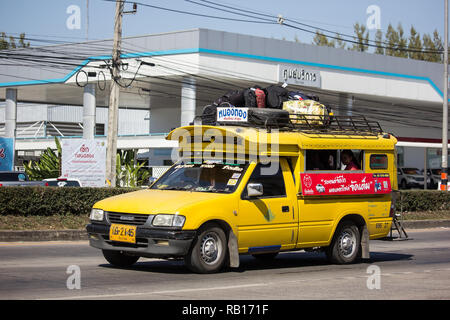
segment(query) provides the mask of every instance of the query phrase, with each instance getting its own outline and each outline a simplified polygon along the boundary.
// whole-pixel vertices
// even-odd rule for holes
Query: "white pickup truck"
[[[11,171],[0,171],[0,187],[13,186],[49,186],[47,185],[49,184],[44,181],[30,181],[26,173],[25,172]]]

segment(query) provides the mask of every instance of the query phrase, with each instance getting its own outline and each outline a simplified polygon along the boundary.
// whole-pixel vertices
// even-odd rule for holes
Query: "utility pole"
[[[86,0],[86,41],[88,41],[89,33],[89,0]]]
[[[116,183],[116,157],[117,151],[118,117],[119,102],[120,88],[117,82],[120,77],[120,55],[121,47],[122,25],[122,18],[124,6],[124,2],[120,0],[116,0],[116,5],[113,46],[112,57],[112,66],[111,75],[112,77],[110,93],[108,117],[107,147],[106,154],[106,178],[108,183],[111,187],[115,187]]]
[[[448,80],[449,82],[448,75],[448,0],[443,0],[445,1],[444,10],[445,19],[444,24],[444,85],[443,92],[444,90],[443,105],[443,115],[442,138],[442,157],[441,180],[441,190],[447,191],[448,177]]]

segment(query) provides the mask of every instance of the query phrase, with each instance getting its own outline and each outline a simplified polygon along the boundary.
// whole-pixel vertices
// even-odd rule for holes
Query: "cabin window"
[[[306,150],[305,156],[306,158],[306,163],[305,165],[306,171],[337,171],[342,170],[355,171],[359,171],[363,170],[363,159],[364,151],[356,149],[340,149],[338,150]]]
[[[372,154],[370,157],[370,169],[374,170],[387,169],[388,167],[388,159],[387,155],[383,154]]]

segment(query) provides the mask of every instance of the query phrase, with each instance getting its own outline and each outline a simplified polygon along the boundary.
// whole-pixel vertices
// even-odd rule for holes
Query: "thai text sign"
[[[302,194],[305,196],[332,195],[354,195],[377,194],[384,194],[392,192],[389,174],[385,173],[380,174],[364,173],[303,173],[299,175],[301,179]]]
[[[84,187],[105,187],[106,142],[104,140],[74,139],[66,139],[61,142],[62,148],[62,177],[79,179]]]
[[[241,122],[248,122],[248,108],[225,107],[218,107],[217,110],[217,121],[220,122],[225,122],[229,121],[236,122],[234,121]]]

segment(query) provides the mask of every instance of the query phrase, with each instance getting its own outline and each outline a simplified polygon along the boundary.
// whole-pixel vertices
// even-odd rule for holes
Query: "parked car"
[[[436,189],[440,183],[441,177],[441,169],[439,168],[437,169],[427,169],[427,174],[430,180],[429,184],[428,182],[428,187],[431,189]]]
[[[0,187],[11,186],[45,186],[47,185],[45,181],[30,181],[28,176],[25,172],[13,171],[0,171]]]
[[[400,189],[406,189],[415,187],[418,188],[424,188],[424,176],[422,172],[418,168],[404,167],[400,167],[397,171],[398,174],[397,179],[399,186]],[[427,178],[427,184],[430,183],[430,178]]]
[[[65,187],[81,187],[82,185],[80,181],[81,180],[76,179],[64,178],[50,178],[48,179],[44,179],[48,184],[48,186]]]

